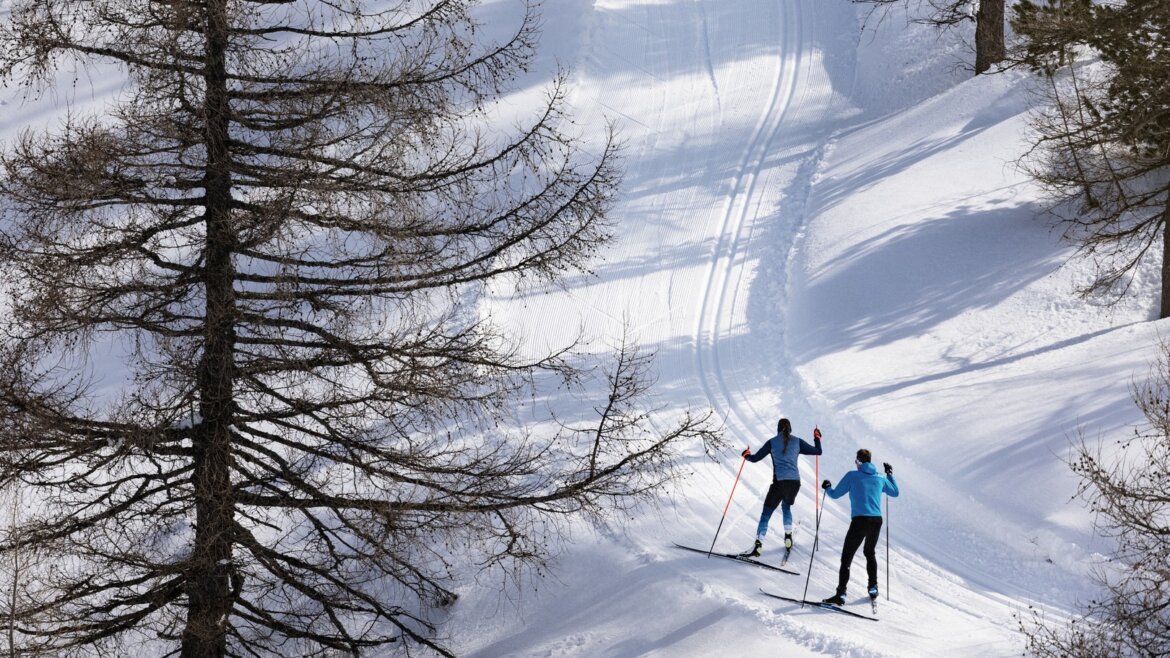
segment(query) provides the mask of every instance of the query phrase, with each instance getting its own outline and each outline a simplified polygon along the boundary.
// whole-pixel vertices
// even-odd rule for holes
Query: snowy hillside
[[[714,465],[695,454],[693,479],[620,529],[580,530],[566,547],[552,575],[500,593],[499,581],[468,582],[445,630],[458,654],[477,656],[823,656],[1017,656],[1023,646],[1012,615],[1037,603],[1057,618],[1094,591],[1085,574],[1108,548],[1093,538],[1084,507],[1070,499],[1077,482],[1061,460],[1080,431],[1092,442],[1121,437],[1139,420],[1128,386],[1144,376],[1157,351],[1152,295],[1137,296],[1112,309],[1077,299],[1073,288],[1088,274],[1046,224],[1043,199],[1014,164],[1023,152],[1029,79],[1021,71],[973,79],[961,66],[970,56],[958,35],[942,37],[897,15],[870,21],[847,0],[599,0],[547,3],[545,57],[572,66],[578,119],[587,127],[614,120],[626,143],[626,184],[617,212],[620,236],[591,280],[570,281],[566,289],[499,300],[490,311],[533,340],[556,342],[584,328],[602,350],[628,328],[643,345],[657,350],[658,400],[672,409],[709,405],[724,419],[732,449]],[[705,548],[711,542],[741,463],[738,453],[769,438],[779,416],[791,417],[798,435],[809,438],[815,423],[826,433],[818,477],[837,480],[849,469],[858,446],[895,465],[903,493],[888,509],[889,587],[882,597],[878,625],[762,597],[759,587],[799,599],[806,580],[674,550],[672,540]],[[766,463],[746,465],[723,524],[716,549],[739,552],[750,545],[770,472]],[[826,503],[807,594],[817,600],[832,593],[849,512],[845,500]],[[810,568],[818,464],[805,457],[793,567],[804,575]],[[778,560],[781,534],[776,514],[763,560]],[[857,556],[850,597],[863,597],[864,560]],[[879,581],[886,584],[885,534]]]
[[[1024,150],[1030,79],[1021,70],[975,78],[962,66],[973,59],[959,33],[941,35],[894,12],[879,20],[848,0],[544,0],[541,59],[498,111],[503,120],[522,115],[540,99],[558,66],[570,71],[576,131],[597,137],[612,122],[624,143],[625,180],[613,217],[619,235],[590,276],[570,279],[561,287],[497,296],[479,310],[535,346],[564,345],[580,333],[602,354],[628,334],[656,354],[654,402],[666,411],[713,408],[732,447],[712,461],[695,446],[691,476],[653,506],[602,529],[581,523],[560,549],[553,570],[515,583],[467,564],[439,633],[455,654],[472,657],[802,656],[1019,656],[1023,645],[1014,616],[1034,605],[1058,619],[1095,591],[1088,574],[1110,549],[1092,534],[1089,514],[1072,496],[1078,482],[1062,461],[1077,436],[1105,444],[1127,435],[1141,417],[1130,399],[1130,383],[1144,378],[1168,326],[1156,321],[1150,285],[1115,307],[1078,299],[1073,291],[1090,273],[1049,226],[1042,197],[1016,165]],[[878,624],[768,598],[759,588],[795,598],[832,595],[850,511],[846,500],[825,502],[817,551],[811,558],[820,479],[840,480],[861,446],[894,465],[903,495],[891,501],[879,550],[881,595]],[[674,549],[673,542],[706,548],[723,520],[715,549],[736,553],[750,547],[771,473],[768,462],[745,465],[729,503],[744,447],[759,448],[784,416],[806,440],[817,425],[826,435],[821,459],[803,458],[791,576]],[[95,69],[34,101],[22,101],[19,90],[0,91],[0,140],[54,119],[71,102],[82,112],[98,107],[122,86],[121,77]],[[484,0],[485,35],[508,32],[522,12],[523,0]],[[863,557],[854,561],[849,607],[865,613]],[[782,533],[777,512],[762,560],[779,560]],[[539,401],[571,411],[572,400]]]

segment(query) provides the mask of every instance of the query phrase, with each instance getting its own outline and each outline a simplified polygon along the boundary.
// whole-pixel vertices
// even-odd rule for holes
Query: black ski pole
[[[886,588],[887,600],[890,600],[889,587],[889,574],[890,554],[889,543],[890,539],[889,516],[889,497],[887,496],[885,501],[886,503],[886,533],[885,531],[886,539]]]
[[[807,596],[807,591],[813,563],[813,559],[819,543],[819,527],[822,513],[823,513],[825,494],[827,490],[822,489],[822,494],[821,503],[817,511],[816,516],[814,534],[814,542],[810,554],[810,562],[808,570],[806,574],[806,581],[802,598],[801,607],[804,607]]]

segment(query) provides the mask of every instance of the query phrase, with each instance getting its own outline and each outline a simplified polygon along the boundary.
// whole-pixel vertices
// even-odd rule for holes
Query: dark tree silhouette
[[[405,0],[380,4],[290,0],[15,0],[0,33],[0,75],[44,89],[63,67],[113,63],[128,77],[125,91],[105,114],[72,113],[54,133],[26,132],[3,153],[0,261],[7,302],[0,348],[0,485],[37,501],[0,543],[0,552],[26,565],[6,611],[13,652],[65,655],[150,647],[149,654],[189,656],[352,655],[394,642],[447,653],[433,631],[431,611],[453,601],[452,576],[461,563],[515,569],[541,564],[563,519],[580,514],[599,516],[657,494],[657,486],[677,476],[681,446],[719,440],[704,417],[685,414],[653,431],[640,399],[649,382],[647,355],[622,347],[592,419],[546,435],[496,428],[542,374],[575,385],[592,365],[565,349],[529,357],[485,320],[476,305],[487,286],[549,280],[586,266],[611,235],[606,215],[619,178],[611,136],[592,147],[566,131],[563,84],[553,83],[544,110],[510,131],[493,126],[489,108],[532,57],[537,16],[530,8],[510,38],[489,44],[478,40],[469,0]]]

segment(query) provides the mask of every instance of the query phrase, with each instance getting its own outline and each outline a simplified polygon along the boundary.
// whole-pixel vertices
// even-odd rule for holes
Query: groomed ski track
[[[614,214],[620,235],[593,278],[570,282],[566,290],[525,296],[515,320],[520,332],[532,333],[530,317],[541,318],[540,335],[555,343],[581,331],[614,342],[623,331],[657,352],[655,366],[666,400],[715,408],[733,448],[714,465],[695,455],[696,476],[680,489],[661,523],[610,536],[612,563],[596,564],[596,577],[613,579],[612,597],[573,599],[574,608],[612,607],[613,627],[665,600],[686,611],[687,620],[643,619],[638,630],[659,639],[649,645],[670,652],[672,647],[719,646],[719,638],[759,631],[761,651],[788,656],[928,656],[937,645],[930,625],[971,629],[967,636],[952,638],[949,656],[1003,655],[1017,650],[1013,616],[1022,606],[1010,597],[1012,572],[995,573],[1015,556],[962,529],[967,520],[984,518],[936,479],[903,481],[906,498],[895,503],[894,532],[903,531],[909,514],[919,514],[956,542],[943,545],[894,534],[892,601],[884,598],[881,628],[827,615],[794,617],[758,592],[758,583],[795,598],[802,594],[794,581],[762,581],[729,565],[695,559],[663,548],[664,540],[708,546],[739,466],[738,451],[768,439],[780,414],[793,418],[797,434],[809,439],[814,422],[826,430],[825,451],[853,452],[862,436],[875,448],[896,447],[871,431],[863,419],[841,414],[802,380],[786,349],[785,321],[792,312],[791,264],[799,253],[806,224],[816,216],[818,176],[848,113],[855,55],[839,49],[860,39],[858,18],[848,0],[598,0],[591,5],[575,74],[573,103],[582,124],[597,126],[614,119],[625,146],[626,185]],[[473,655],[489,656],[538,645],[552,655],[641,655],[612,649],[614,629],[578,629],[570,619],[531,618],[525,631],[477,648]],[[748,464],[715,549],[735,551],[750,543],[761,500],[770,480],[766,464]],[[807,597],[828,596],[836,583],[837,553],[849,519],[847,501],[827,505]],[[815,486],[811,460],[805,460],[798,513],[803,522],[793,562],[802,572],[809,568]],[[984,582],[966,582],[947,567],[971,558],[987,560]],[[689,627],[718,627],[729,615],[734,625],[695,645]],[[864,587],[864,562],[859,554],[853,570],[854,588]],[[1003,558],[987,558],[984,551],[1003,552]],[[841,477],[822,468],[821,478]]]

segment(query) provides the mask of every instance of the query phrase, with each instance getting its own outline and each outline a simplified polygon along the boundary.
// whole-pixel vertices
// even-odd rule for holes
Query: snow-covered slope
[[[582,331],[602,353],[626,331],[657,354],[656,402],[668,409],[711,407],[724,422],[732,448],[714,464],[695,450],[692,477],[654,507],[606,528],[576,527],[551,573],[515,584],[469,567],[442,631],[457,654],[471,656],[1007,656],[1023,648],[1012,614],[1038,604],[1058,618],[1094,590],[1085,575],[1108,548],[1093,538],[1086,510],[1070,499],[1077,482],[1061,461],[1078,432],[1093,442],[1122,437],[1139,418],[1128,391],[1158,352],[1153,296],[1142,292],[1113,309],[1078,300],[1072,291],[1087,273],[1045,223],[1042,198],[1014,164],[1025,149],[1027,77],[1020,72],[974,78],[960,66],[970,55],[955,34],[941,37],[893,12],[880,19],[847,0],[545,0],[542,59],[499,113],[523,115],[559,64],[572,69],[573,100],[581,131],[596,134],[612,120],[625,143],[626,182],[614,215],[620,235],[591,278],[572,279],[562,288],[494,299],[483,311],[538,344],[562,344]],[[782,415],[807,439],[816,424],[825,432],[825,456],[804,461],[793,567],[801,576],[777,574],[673,549],[671,543],[710,546],[741,465],[739,451],[769,438]],[[838,480],[849,469],[858,446],[895,465],[903,496],[891,501],[880,551],[882,595],[879,624],[770,600],[758,588],[798,597],[823,598],[833,591],[848,514],[846,501],[828,501],[819,528],[820,550],[811,557],[818,479]],[[15,90],[0,93],[0,139],[55,117],[67,101],[96,106],[119,88],[121,78],[97,72],[35,102],[21,103]],[[744,467],[715,547],[734,552],[749,547],[771,472],[766,462]],[[486,0],[481,8],[487,34],[514,24],[523,0]],[[777,560],[780,534],[777,517],[763,559]],[[865,568],[857,556],[851,596],[861,595]]]
[[[845,501],[828,501],[821,521],[819,550],[810,562],[817,478],[840,479],[860,446],[895,465],[904,494],[891,502],[880,557],[884,590],[888,536],[890,556],[878,625],[762,597],[759,587],[799,598],[806,581],[674,550],[671,541],[709,546],[741,463],[736,448],[714,465],[695,457],[695,474],[663,507],[630,519],[624,528],[577,533],[550,577],[501,595],[492,581],[467,586],[447,628],[457,652],[475,656],[783,655],[970,656],[1019,655],[1014,614],[1038,603],[1058,617],[1092,592],[1088,566],[1100,558],[1085,509],[1070,499],[1077,482],[1062,461],[1078,432],[1095,441],[1122,436],[1139,418],[1128,391],[1155,355],[1159,323],[1151,322],[1152,295],[1140,295],[1113,309],[1078,300],[1073,289],[1086,274],[1045,222],[1043,201],[1015,164],[1025,147],[1028,78],[1020,72],[974,78],[959,66],[966,53],[954,35],[940,39],[896,15],[869,21],[848,0],[599,0],[544,7],[548,26],[581,38],[553,41],[557,59],[574,61],[575,104],[585,126],[615,120],[627,144],[627,181],[616,215],[621,237],[591,280],[572,281],[566,290],[500,301],[492,314],[509,318],[524,335],[560,340],[582,327],[603,346],[628,325],[640,343],[658,350],[659,399],[674,407],[710,404],[725,421],[732,445],[758,447],[785,415],[806,438],[816,423],[825,433],[826,454],[818,463],[805,458],[793,567],[809,576],[809,598],[831,595],[849,512]],[[716,546],[734,552],[750,545],[770,472],[765,463],[745,467]],[[851,596],[862,594],[865,567],[857,556]],[[778,513],[764,559],[778,557]]]

